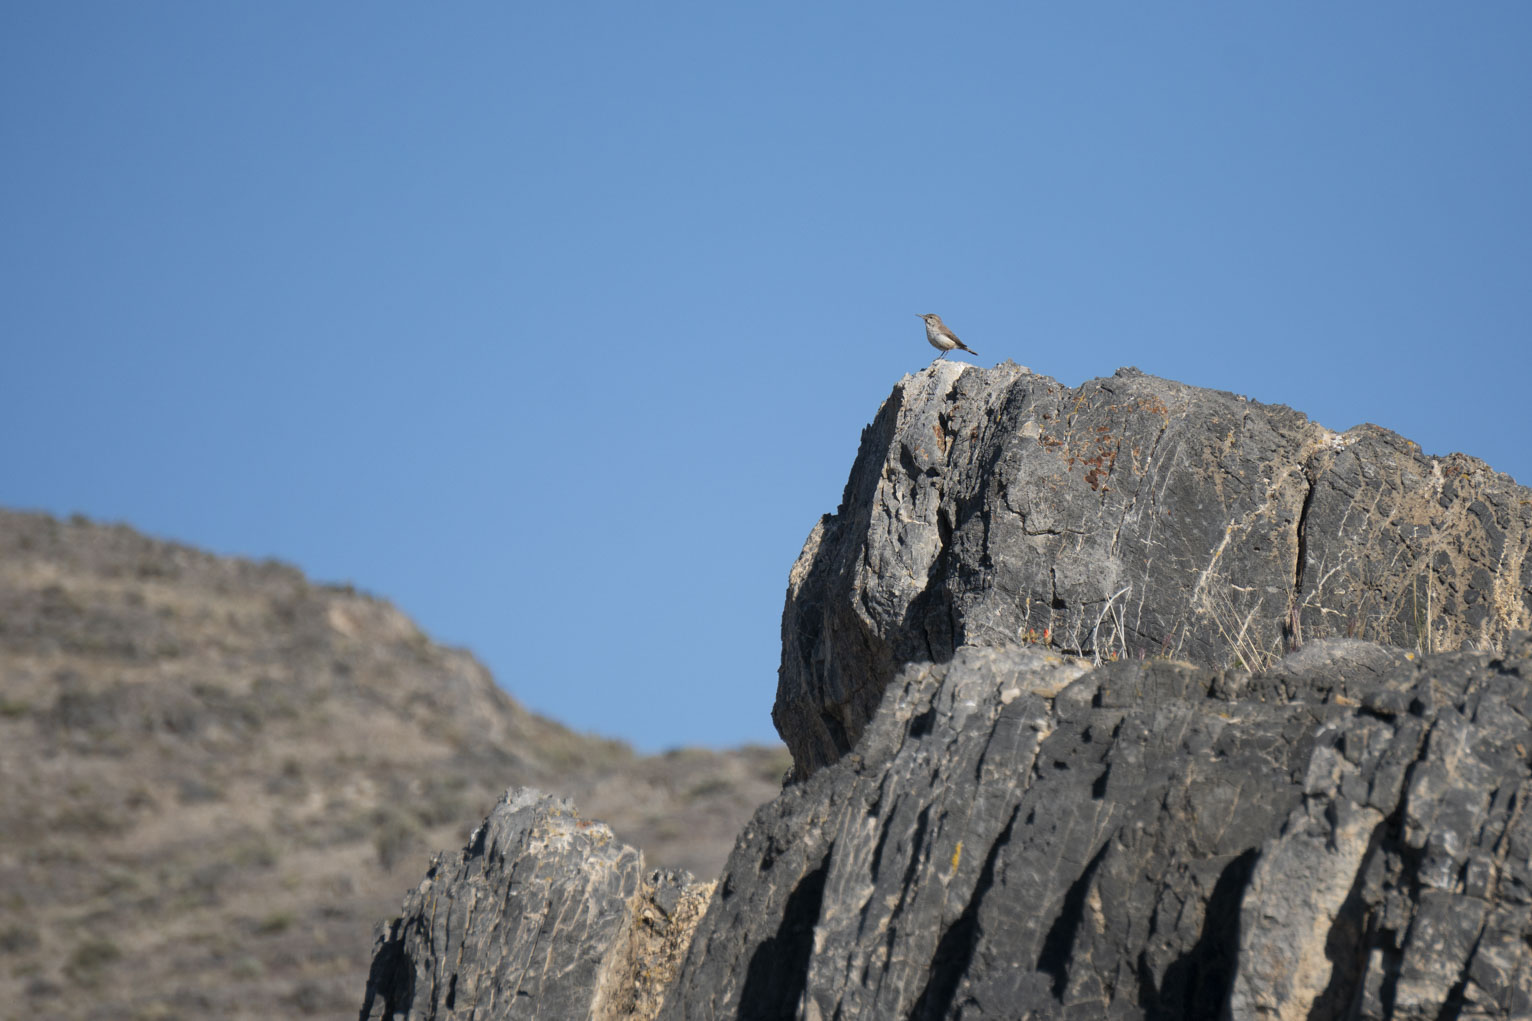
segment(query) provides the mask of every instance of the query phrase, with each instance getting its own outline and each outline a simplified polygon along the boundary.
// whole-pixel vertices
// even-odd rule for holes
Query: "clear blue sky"
[[[578,728],[626,738],[644,749],[768,739],[786,573],[816,517],[835,508],[863,426],[900,376],[931,361],[916,312],[940,312],[987,365],[1009,358],[1073,385],[1123,366],[1291,405],[1336,430],[1372,420],[1441,453],[1462,449],[1532,483],[1532,5],[1525,3],[1093,3],[146,3],[14,1],[0,5],[0,504],[117,521],[222,552],[275,557],[392,599],[440,640],[471,647],[521,700]]]

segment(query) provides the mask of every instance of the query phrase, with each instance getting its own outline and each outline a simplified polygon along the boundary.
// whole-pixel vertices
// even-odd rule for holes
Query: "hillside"
[[[469,653],[435,644],[390,604],[344,587],[313,585],[289,565],[215,556],[117,527],[0,510],[0,958],[0,1018],[240,1018],[351,1014],[365,980],[373,925],[394,914],[433,850],[455,848],[509,786],[531,785],[572,797],[645,852],[650,866],[681,866],[711,877],[751,809],[776,793],[788,759],[780,747],[639,756],[622,743],[579,734],[520,707]]]

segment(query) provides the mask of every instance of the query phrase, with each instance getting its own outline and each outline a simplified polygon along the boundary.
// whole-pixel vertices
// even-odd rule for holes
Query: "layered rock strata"
[[[1421,655],[1354,640],[1316,640],[1259,675],[1158,659],[1101,665],[1038,650],[961,649],[948,663],[913,665],[898,675],[856,750],[763,806],[741,837],[699,924],[694,921],[707,890],[684,877],[643,876],[637,853],[573,816],[570,805],[521,792],[501,804],[458,859],[439,861],[379,943],[364,1018],[916,1018],[1513,1018],[1532,1012],[1532,785],[1532,637],[1517,635],[1506,652]],[[666,920],[663,953],[634,951],[640,945],[657,917]]]
[[[1523,638],[1509,656],[1461,652],[1421,658],[1358,641],[1316,642],[1260,676],[1160,660],[1121,662],[1086,671],[1079,661],[1031,650],[962,650],[949,663],[913,666],[898,677],[855,751],[761,809],[739,842],[664,1010],[662,1018],[1213,1018],[1364,1018],[1515,1017],[1532,1010],[1532,819],[1526,812],[1532,727],[1532,644]]]

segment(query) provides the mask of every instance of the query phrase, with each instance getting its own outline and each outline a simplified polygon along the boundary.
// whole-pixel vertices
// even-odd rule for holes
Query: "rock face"
[[[774,720],[804,776],[853,748],[893,676],[905,662],[944,662],[961,645],[1003,647],[1034,643],[1094,658],[1168,656],[1213,666],[1261,668],[1306,639],[1350,636],[1424,652],[1497,645],[1512,629],[1532,626],[1532,503],[1527,490],[1468,456],[1426,457],[1409,440],[1368,425],[1337,435],[1292,410],[1126,371],[1072,389],[1009,365],[991,370],[940,362],[898,384],[865,434],[840,509],[816,524],[792,572],[783,623],[783,650]]]
[[[1416,657],[1355,640],[1316,642],[1260,676],[1153,659],[1088,668],[1081,661],[1033,650],[962,649],[948,664],[912,666],[898,677],[855,751],[763,807],[740,840],[661,1017],[668,1018],[1217,1018],[1408,1018],[1524,1016],[1532,1006],[1532,882],[1528,755],[1532,740],[1532,644],[1524,639],[1507,656],[1461,653]]]
[[[816,525],[790,577],[776,720],[795,757],[795,780],[744,829],[658,1013],[662,1019],[1299,1018],[1506,1018],[1532,1016],[1532,640],[1532,584],[1527,563],[1532,494],[1467,457],[1425,458],[1406,440],[1369,425],[1338,436],[1294,413],[1125,371],[1073,391],[1009,365],[988,371],[940,363],[901,383],[867,431],[840,510]],[[538,1017],[586,1017],[607,1008],[599,980],[582,997],[549,997]],[[495,954],[519,959],[541,934],[510,923]],[[570,965],[589,956],[582,933],[542,952]],[[425,944],[400,954],[422,975]],[[620,926],[607,927],[605,947],[621,945]]]
[[[713,886],[696,883],[688,872],[643,874],[641,853],[617,841],[605,825],[579,820],[570,802],[524,788],[506,794],[455,860],[439,854],[421,886],[407,898],[403,912],[378,939],[362,1015],[363,1019],[651,1017]]]

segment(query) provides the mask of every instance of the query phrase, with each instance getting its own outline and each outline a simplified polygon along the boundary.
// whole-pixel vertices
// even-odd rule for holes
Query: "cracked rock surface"
[[[855,750],[762,808],[740,839],[661,1016],[665,1018],[1199,1018],[1375,1018],[1520,1017],[1532,1009],[1532,821],[1526,811],[1532,736],[1532,641],[1520,635],[1507,655],[1459,652],[1420,657],[1361,641],[1318,641],[1258,676],[1156,659],[1090,668],[1083,661],[1035,650],[962,649],[948,663],[914,665],[898,676]]]
[[[783,649],[774,719],[803,776],[834,761],[854,746],[894,675],[906,662],[945,662],[960,646],[1044,645],[1061,652],[1104,658],[1169,656],[1211,666],[1261,669],[1306,640],[1336,637],[1364,639],[1421,652],[1496,647],[1514,629],[1532,627],[1532,493],[1469,456],[1430,457],[1398,435],[1368,424],[1337,434],[1291,410],[1125,370],[1072,388],[1007,363],[990,370],[941,362],[901,381],[866,430],[839,509],[815,525],[792,572],[783,620]]]
[[[406,899],[402,915],[379,931],[361,1018],[380,1019],[651,1018],[657,1012],[661,990],[674,972],[713,885],[697,883],[685,870],[644,872],[641,852],[618,842],[605,824],[581,820],[569,801],[526,788],[507,792],[457,856],[438,855],[424,881]]]
[[[1532,493],[1466,456],[1426,457],[1405,439],[1368,425],[1337,435],[1292,411],[1125,371],[1072,389],[1008,364],[988,371],[941,362],[901,382],[867,430],[840,509],[817,524],[790,575],[775,720],[796,761],[791,782],[744,828],[699,923],[673,929],[671,972],[632,966],[637,867],[604,843],[511,839],[495,876],[467,851],[456,875],[437,869],[381,944],[376,969],[407,958],[418,1017],[658,1017],[671,1021],[738,1019],[1371,1019],[1522,1018],[1532,1009],[1532,584],[1527,565]],[[471,1013],[440,998],[450,972],[479,997]],[[564,816],[558,810],[511,828],[527,834]],[[398,1009],[401,985],[373,984]],[[464,897],[490,910],[467,919]]]

